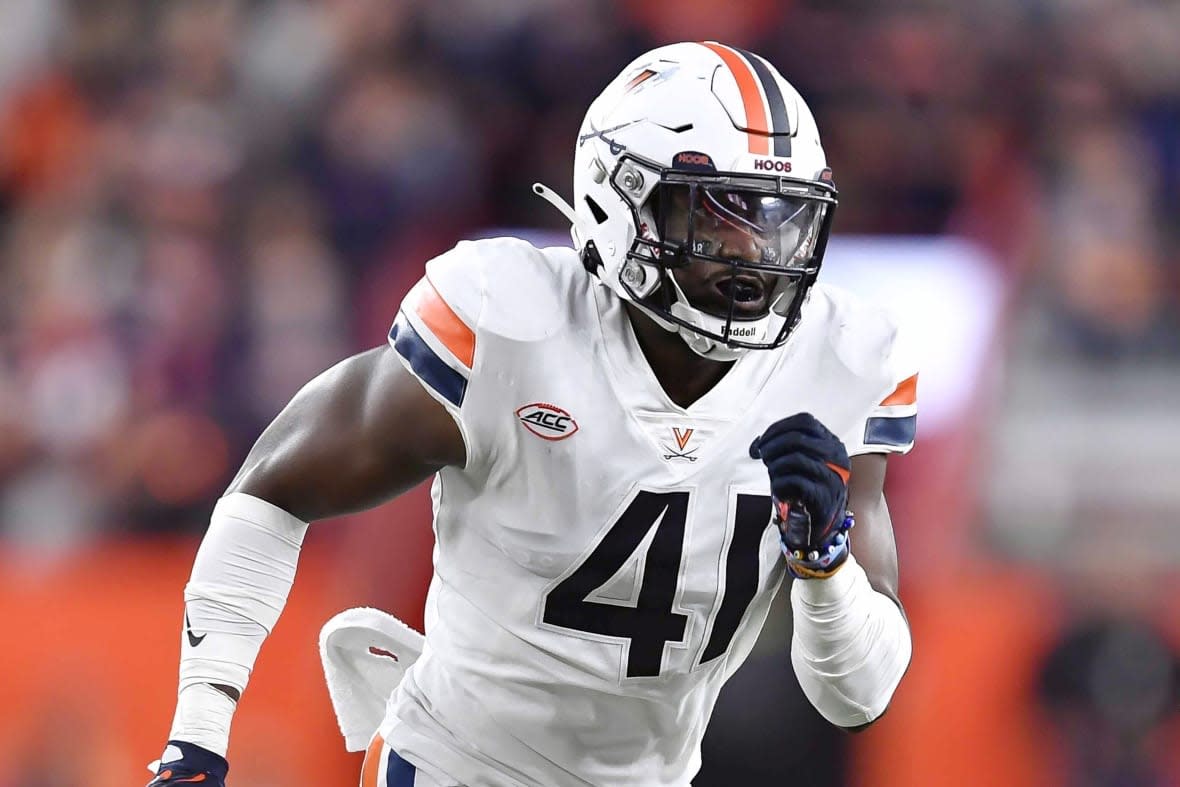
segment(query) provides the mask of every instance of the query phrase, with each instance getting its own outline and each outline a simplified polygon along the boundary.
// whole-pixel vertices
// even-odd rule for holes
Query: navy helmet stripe
[[[426,383],[438,393],[457,407],[461,405],[465,395],[467,380],[458,372],[446,364],[426,343],[408,322],[394,324],[390,332],[390,340],[395,348],[409,363],[412,370]]]
[[[868,419],[865,429],[864,441],[866,445],[881,445],[899,447],[904,447],[914,442],[916,434],[916,414],[906,417],[874,417]]]
[[[737,49],[746,59],[758,78],[766,96],[770,111],[770,127],[774,148],[774,156],[790,157],[792,153],[792,131],[783,95],[779,85],[766,62],[761,57],[742,49]]]

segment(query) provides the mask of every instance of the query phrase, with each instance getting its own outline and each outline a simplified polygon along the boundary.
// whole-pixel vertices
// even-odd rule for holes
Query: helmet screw
[[[623,267],[621,271],[621,279],[623,283],[633,288],[637,288],[642,286],[646,279],[646,274],[641,265],[633,260],[629,260]]]
[[[633,193],[637,193],[642,190],[644,182],[642,175],[634,169],[628,168],[623,171],[621,178],[622,184],[625,189]]]

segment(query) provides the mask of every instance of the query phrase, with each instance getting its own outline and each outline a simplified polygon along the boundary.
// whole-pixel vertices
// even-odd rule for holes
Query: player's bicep
[[[259,438],[228,491],[240,491],[266,500],[306,521],[342,514],[374,506],[416,485],[445,465],[464,465],[466,457],[462,436],[452,416],[401,363],[392,347],[381,347],[351,357],[312,380],[291,401]]]
[[[851,461],[852,470],[849,482],[849,506],[855,515],[856,525],[852,539],[852,549],[857,561],[864,569],[873,588],[891,598],[900,605],[898,590],[898,565],[895,539],[890,516],[883,489],[886,471],[886,454],[871,453],[854,456]]]

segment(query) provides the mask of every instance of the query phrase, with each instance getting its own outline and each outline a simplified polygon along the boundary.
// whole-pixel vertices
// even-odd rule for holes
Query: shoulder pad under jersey
[[[475,327],[479,331],[516,341],[528,341],[546,338],[567,324],[569,311],[569,300],[580,287],[585,287],[589,278],[573,250],[560,247],[540,249],[525,241],[513,237],[461,242],[452,250],[429,262],[426,267],[426,276],[444,298],[455,305],[456,310],[475,317]]]
[[[918,362],[914,348],[898,321],[884,309],[840,288],[817,284],[811,295],[827,318],[827,337],[831,350],[844,367],[863,383],[874,403],[866,418],[863,432],[845,440],[850,455],[874,452],[907,452],[912,448],[916,434]]]
[[[487,336],[494,336],[515,341],[542,340],[566,324],[570,301],[588,277],[571,248],[538,249],[525,241],[513,238],[497,238],[463,242],[427,263],[424,277],[406,295],[390,333],[389,341],[433,396],[454,411],[461,407],[473,370],[478,368]]]

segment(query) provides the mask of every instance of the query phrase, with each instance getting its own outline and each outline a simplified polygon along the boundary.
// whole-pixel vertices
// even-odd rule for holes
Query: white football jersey
[[[406,297],[389,338],[410,371],[455,417],[467,445],[467,467],[444,468],[434,480],[435,571],[428,598],[425,650],[392,697],[380,733],[404,757],[427,772],[469,785],[687,785],[700,766],[700,742],[720,688],[749,654],[784,574],[764,464],[748,455],[750,443],[774,421],[801,411],[811,412],[843,440],[850,454],[909,450],[915,427],[914,367],[898,352],[894,326],[883,314],[843,292],[817,285],[790,340],[780,350],[747,352],[711,391],[686,409],[670,402],[644,359],[620,300],[588,274],[571,248],[538,249],[514,238],[463,243],[426,265],[426,275]]]

